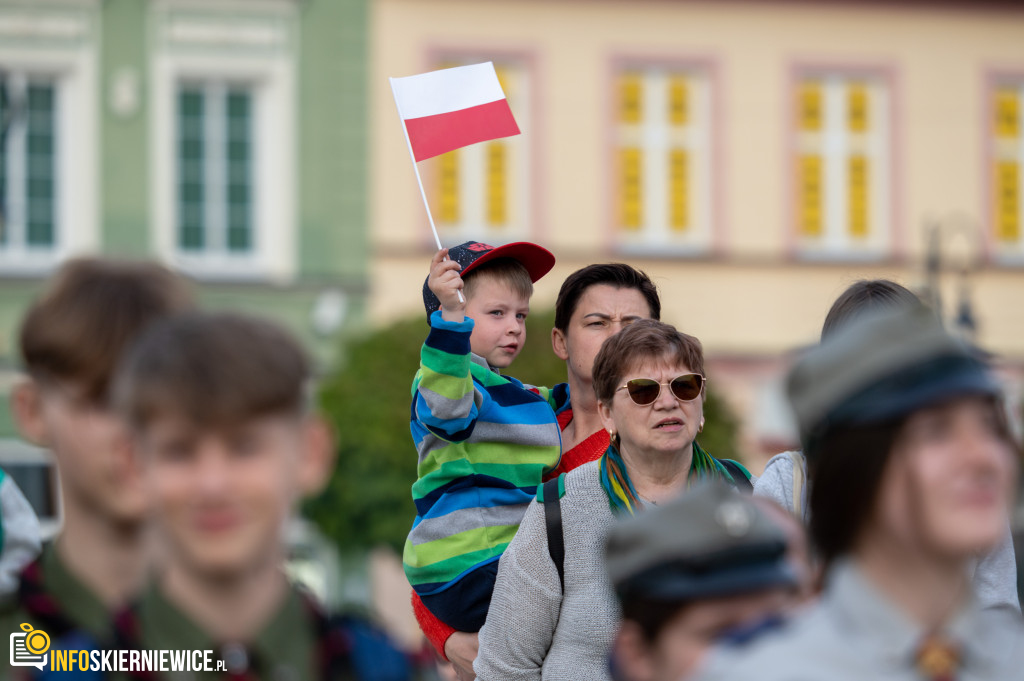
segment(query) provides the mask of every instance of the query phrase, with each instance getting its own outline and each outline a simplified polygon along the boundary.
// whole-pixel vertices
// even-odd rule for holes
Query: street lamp
[[[944,238],[947,243],[957,236],[963,237],[967,243],[967,250],[958,266],[950,262],[944,269],[959,272],[959,280],[955,316],[952,321],[953,329],[971,343],[977,339],[978,323],[973,307],[971,277],[980,267],[980,255],[979,232],[973,219],[961,213],[954,213],[943,219],[926,220],[925,232],[926,250],[924,263],[926,283],[921,297],[935,312],[942,319],[941,275],[944,268],[943,249]]]

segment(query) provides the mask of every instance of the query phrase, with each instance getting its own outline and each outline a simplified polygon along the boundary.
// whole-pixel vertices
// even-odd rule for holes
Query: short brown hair
[[[593,371],[593,385],[598,400],[610,405],[617,387],[625,377],[625,372],[646,361],[655,361],[668,356],[687,367],[693,372],[704,375],[704,361],[701,343],[697,338],[680,332],[671,325],[652,319],[634,321],[620,332],[605,340],[594,362]]]
[[[19,344],[26,371],[39,382],[70,381],[81,384],[86,399],[99,403],[106,401],[111,380],[120,357],[145,327],[160,318],[191,308],[193,300],[191,291],[183,279],[154,262],[83,258],[69,261],[60,268],[40,297],[28,310],[20,331]]]
[[[196,425],[214,428],[235,426],[254,418],[278,413],[301,412],[306,406],[305,392],[311,369],[306,354],[290,334],[271,322],[234,313],[207,313],[193,312],[166,319],[149,329],[130,352],[119,369],[114,394],[116,407],[134,428],[143,428],[159,416],[179,416]]]
[[[499,282],[507,287],[517,295],[529,299],[533,293],[533,282],[525,266],[516,260],[509,258],[499,258],[487,262],[475,268],[464,277],[464,293],[467,300],[473,296],[478,281],[488,277]]]

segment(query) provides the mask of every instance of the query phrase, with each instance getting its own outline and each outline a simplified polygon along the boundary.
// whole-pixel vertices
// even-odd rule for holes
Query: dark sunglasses
[[[701,393],[706,380],[703,375],[691,373],[677,376],[666,384],[647,378],[638,378],[627,381],[624,385],[617,388],[616,392],[626,389],[632,401],[638,405],[645,406],[653,403],[660,397],[662,385],[668,385],[673,395],[680,401],[690,401],[696,399]]]

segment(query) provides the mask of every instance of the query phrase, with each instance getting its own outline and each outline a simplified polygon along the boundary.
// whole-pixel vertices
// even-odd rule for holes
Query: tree
[[[329,483],[321,495],[307,504],[305,511],[343,551],[386,543],[400,551],[415,514],[410,488],[416,478],[416,455],[409,430],[411,380],[418,366],[419,351],[428,330],[423,316],[418,316],[373,333],[348,345],[344,365],[329,375],[321,384],[320,403],[338,436],[338,461]],[[528,341],[509,373],[535,385],[552,385],[565,380],[565,364],[551,353],[550,335],[555,313],[548,311],[530,315]],[[712,392],[705,406],[706,425],[699,441],[713,456],[734,458],[735,419]]]

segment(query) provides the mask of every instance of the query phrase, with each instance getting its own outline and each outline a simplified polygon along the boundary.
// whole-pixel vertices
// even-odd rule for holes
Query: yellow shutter
[[[849,160],[848,173],[849,190],[848,194],[849,212],[849,232],[852,237],[862,239],[868,236],[869,229],[868,210],[868,159],[862,155],[852,155]]]
[[[460,222],[459,181],[459,172],[460,150],[454,150],[440,156],[437,163],[439,176],[438,183],[439,200],[438,221],[445,224],[454,224]]]
[[[670,125],[678,127],[682,127],[688,125],[689,121],[689,91],[687,79],[684,75],[677,74],[669,77],[668,92],[669,109],[668,113],[668,117]]]
[[[822,234],[822,164],[820,155],[809,154],[800,156],[798,160],[798,209],[799,213],[798,218],[800,231],[804,236],[817,237]]]
[[[508,68],[504,66],[495,65],[495,71],[501,88],[507,99],[511,101],[513,97],[510,91],[510,86],[508,74]]]
[[[689,191],[689,156],[687,151],[683,149],[672,149],[670,153],[669,163],[670,175],[669,187],[670,191],[670,228],[676,232],[685,232],[689,226],[689,207],[688,203]]]
[[[823,101],[822,84],[817,81],[807,81],[800,85],[798,93],[798,126],[801,131],[808,132],[816,132],[822,130],[822,111]]]
[[[507,219],[507,197],[506,193],[507,169],[507,144],[501,141],[487,143],[486,152],[487,216],[488,224],[493,227],[502,227],[506,225]]]
[[[643,85],[640,73],[629,72],[622,75],[620,79],[620,122],[628,124],[640,124],[643,116],[642,105],[642,99]]]
[[[869,102],[867,86],[861,82],[855,82],[850,84],[848,91],[847,103],[848,125],[850,132],[857,133],[863,133],[868,131],[869,123],[868,110]]]
[[[1016,90],[1004,88],[996,91],[995,112],[996,117],[995,126],[995,131],[997,138],[1006,139],[1017,139],[1020,134],[1019,94]]]
[[[621,186],[620,202],[621,210],[620,223],[623,228],[630,231],[638,231],[642,226],[643,215],[642,206],[642,153],[639,148],[631,147],[620,149]]]
[[[1019,164],[1015,161],[1000,161],[996,163],[995,202],[996,236],[1000,241],[1009,242],[1017,242],[1020,238],[1020,183]]]

